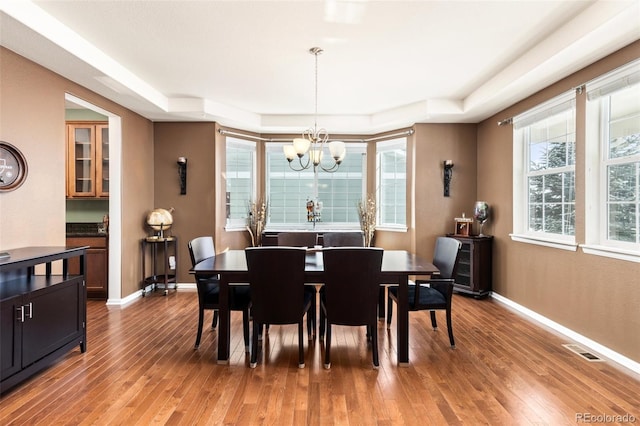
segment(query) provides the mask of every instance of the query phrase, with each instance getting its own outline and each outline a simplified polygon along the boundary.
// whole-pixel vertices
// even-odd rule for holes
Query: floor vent
[[[588,361],[593,362],[604,362],[604,360],[595,355],[579,345],[575,344],[563,344],[562,346],[579,355]]]

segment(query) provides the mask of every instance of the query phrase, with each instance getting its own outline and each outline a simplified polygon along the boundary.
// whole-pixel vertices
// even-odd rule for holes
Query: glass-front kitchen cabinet
[[[108,124],[104,122],[67,122],[67,198],[91,197],[102,198],[109,196],[109,141]]]

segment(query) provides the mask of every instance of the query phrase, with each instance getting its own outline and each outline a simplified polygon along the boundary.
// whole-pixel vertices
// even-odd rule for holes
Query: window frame
[[[272,208],[271,207],[271,200],[268,200],[268,216],[265,228],[267,231],[290,230],[308,230],[312,228],[316,230],[360,230],[360,226],[359,221],[349,222],[328,222],[322,221],[314,223],[305,221],[298,222],[276,223],[271,221]],[[277,141],[266,141],[264,144],[264,163],[265,195],[268,198],[271,192],[270,165],[270,154],[281,156],[283,161],[286,161],[281,147],[291,142]],[[362,173],[361,185],[363,198],[366,194],[368,170],[367,169],[367,142],[345,142],[347,152],[346,156],[351,158],[355,155],[362,155]],[[313,178],[313,185],[310,192],[305,198],[312,197],[317,197],[318,191],[318,181],[322,179],[322,174],[333,175],[341,173],[340,169],[332,173],[324,171],[318,168]],[[309,171],[299,172],[290,170],[288,164],[285,172],[294,173],[313,173],[312,166]],[[357,212],[357,204],[353,204],[353,209]],[[322,198],[320,196],[320,201],[324,202]],[[301,214],[304,212],[301,207]]]
[[[630,63],[603,75],[587,83],[586,126],[585,149],[586,153],[585,172],[585,243],[580,245],[584,253],[640,263],[640,235],[636,243],[613,240],[608,237],[609,224],[608,207],[609,200],[608,167],[612,165],[640,163],[640,153],[622,158],[609,158],[608,151],[609,146],[610,102],[611,94],[633,87],[636,91],[640,84],[640,59]],[[640,227],[640,212],[636,206],[636,227]],[[640,179],[638,169],[636,165],[636,179]]]
[[[375,191],[377,204],[376,221],[376,229],[403,232],[408,231],[408,205],[407,200],[409,195],[407,189],[408,182],[409,164],[407,163],[408,153],[408,138],[405,136],[400,138],[387,139],[375,142],[376,161],[375,176],[376,182]],[[382,219],[383,189],[382,184],[381,153],[403,150],[405,158],[404,181],[403,190],[404,192],[403,197],[405,202],[404,211],[403,223],[395,222],[387,223],[383,223]],[[396,220],[398,216],[396,213]]]
[[[535,244],[560,249],[573,251],[577,250],[575,220],[573,226],[573,235],[530,230],[529,222],[531,203],[529,195],[529,177],[537,175],[549,175],[561,173],[572,172],[574,179],[573,187],[574,197],[574,215],[576,211],[576,160],[575,155],[576,147],[577,119],[576,96],[575,90],[571,90],[546,101],[524,112],[513,118],[513,232],[509,235],[513,241]],[[548,169],[548,174],[529,170],[530,156],[528,130],[534,125],[544,120],[568,112],[573,113],[573,136],[574,142],[573,152],[574,156],[573,163],[556,168]]]
[[[227,136],[225,142],[225,194],[229,192],[228,161],[228,154],[230,146],[235,149],[247,150],[252,153],[251,164],[251,196],[246,205],[246,216],[239,218],[230,218],[230,205],[228,201],[225,201],[225,231],[246,231],[249,209],[249,203],[256,200],[257,192],[257,142],[232,136]]]

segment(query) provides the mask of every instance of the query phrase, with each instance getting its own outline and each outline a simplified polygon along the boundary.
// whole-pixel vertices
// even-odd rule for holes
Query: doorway
[[[121,154],[122,150],[121,117],[70,94],[65,94],[66,120],[79,122],[86,121],[108,121],[108,163],[106,174],[109,194],[108,198],[85,200],[67,200],[67,222],[71,221],[75,222],[80,221],[100,223],[106,219],[108,223],[108,293],[107,304],[120,304],[121,294],[120,278],[121,274],[121,204]]]

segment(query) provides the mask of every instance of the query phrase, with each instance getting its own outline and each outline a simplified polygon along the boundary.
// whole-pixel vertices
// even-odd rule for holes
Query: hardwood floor
[[[88,351],[82,355],[77,348],[48,369],[0,398],[0,425],[47,424],[91,425],[204,424],[420,425],[429,424],[566,424],[585,423],[586,416],[609,416],[607,423],[623,422],[625,414],[640,423],[640,377],[609,362],[588,362],[560,345],[569,341],[532,323],[494,301],[454,296],[453,322],[457,349],[449,349],[444,313],[438,313],[440,329],[433,332],[427,312],[410,313],[410,367],[397,367],[395,320],[389,333],[384,323],[379,323],[380,369],[373,370],[364,328],[334,327],[331,370],[323,369],[323,345],[317,340],[307,348],[305,370],[297,367],[297,326],[273,326],[263,344],[268,356],[261,356],[256,370],[248,369],[249,355],[244,353],[240,313],[232,313],[231,364],[216,364],[216,332],[205,328],[200,349],[193,351],[197,321],[197,300],[195,292],[181,291],[167,295],[152,294],[123,308],[107,308],[103,302],[88,301]]]

